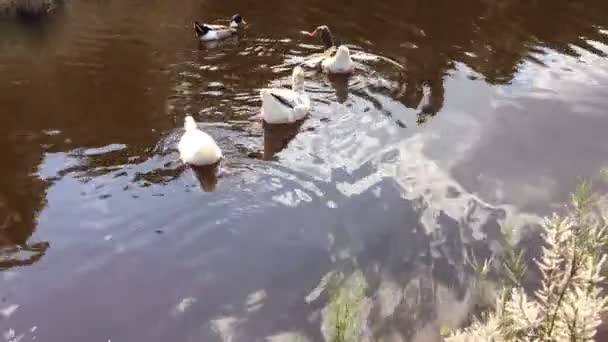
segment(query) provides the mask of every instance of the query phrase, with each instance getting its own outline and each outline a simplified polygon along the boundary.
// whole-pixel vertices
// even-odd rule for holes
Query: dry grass
[[[0,0],[0,16],[24,16],[37,17],[45,15],[54,9],[56,4],[56,0]]]

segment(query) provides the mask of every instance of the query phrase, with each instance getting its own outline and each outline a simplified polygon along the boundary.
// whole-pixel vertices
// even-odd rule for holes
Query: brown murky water
[[[507,222],[526,231],[541,215],[560,207],[580,176],[596,178],[608,159],[608,3],[602,0],[507,1],[389,0],[378,3],[352,1],[347,4],[317,0],[213,1],[72,0],[49,20],[41,23],[0,22],[0,146],[4,146],[0,182],[0,337],[8,341],[262,341],[295,333],[320,341],[321,310],[326,297],[305,301],[328,271],[363,272],[371,300],[365,334],[389,340],[436,341],[440,324],[461,325],[474,303],[470,277],[463,263],[468,249],[487,256],[501,238],[499,225]],[[330,80],[308,68],[306,87],[315,105],[310,117],[300,126],[266,127],[248,119],[258,113],[258,88],[288,85],[291,69],[322,49],[320,43],[299,33],[328,23],[341,41],[354,46],[358,72],[348,81]],[[175,149],[185,114],[193,114],[221,146],[226,157],[217,178],[182,167]],[[241,39],[209,48],[198,44],[191,29],[191,20],[226,18],[238,11],[250,23]],[[431,89],[423,95],[425,81]]]

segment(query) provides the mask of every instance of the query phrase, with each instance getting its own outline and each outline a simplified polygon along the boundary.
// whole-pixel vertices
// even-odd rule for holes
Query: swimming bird
[[[353,72],[355,68],[352,60],[350,56],[350,50],[345,45],[341,45],[335,48],[335,41],[330,30],[326,24],[318,27],[312,32],[307,34],[312,37],[316,37],[318,35],[322,41],[326,50],[326,54],[329,56],[324,57],[321,63],[321,67],[324,72],[332,74],[349,74]]]
[[[222,153],[219,147],[212,137],[199,129],[192,116],[186,116],[184,125],[185,131],[178,144],[178,150],[182,161],[187,164],[197,166],[211,165],[217,163],[222,157]]]
[[[421,113],[427,114],[431,114],[433,111],[433,107],[431,101],[431,85],[429,81],[424,81],[422,85],[422,90],[423,96],[419,104],[418,109],[419,109]]]
[[[243,27],[245,25],[247,25],[247,23],[242,17],[240,14],[236,14],[231,17],[231,18],[228,26],[224,25],[211,24],[207,24],[210,28],[215,29],[226,29],[230,28],[235,29],[239,29]]]
[[[230,20],[229,26],[221,25],[210,24],[200,23],[195,21],[193,25],[197,36],[201,41],[208,41],[221,40],[232,36],[237,34],[239,28],[246,24],[246,23],[239,14],[234,14]]]
[[[318,35],[324,45],[325,50],[330,49],[336,45],[333,35],[330,30],[328,26],[324,25],[323,25],[316,27],[314,31],[310,32],[311,33],[304,31],[302,32],[312,37],[317,37]]]
[[[211,41],[222,40],[237,34],[237,30],[232,28],[226,28],[214,29],[210,26],[206,24],[201,24],[195,21],[193,25],[197,36],[201,41]]]
[[[342,45],[337,48],[335,55],[325,58],[321,63],[322,70],[327,73],[334,74],[349,74],[353,72],[355,68],[352,60],[350,56],[350,52],[347,46]]]
[[[262,102],[261,116],[266,123],[273,124],[277,124],[292,123],[302,119],[307,115],[311,108],[310,100],[304,89],[304,71],[300,66],[296,66],[293,70],[292,77],[292,89],[276,88],[265,88],[260,90]]]

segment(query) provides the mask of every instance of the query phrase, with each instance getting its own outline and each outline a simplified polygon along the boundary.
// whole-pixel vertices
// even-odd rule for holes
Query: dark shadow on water
[[[32,265],[37,262],[46,254],[47,250],[51,245],[47,242],[39,242],[22,245],[18,245],[10,247],[2,247],[3,243],[11,244],[11,241],[5,240],[0,234],[0,271],[6,270],[11,268]]]
[[[34,174],[39,162],[36,156],[42,150],[35,143],[37,139],[36,135],[22,132],[22,135],[16,135],[0,138],[0,142],[3,147],[3,174],[0,178],[0,267],[7,268],[32,264],[44,256],[49,243],[33,243],[29,241],[35,230],[39,215],[47,204],[46,195],[51,183],[40,179]]]
[[[198,180],[200,184],[201,190],[205,192],[211,192],[215,191],[218,181],[218,168],[220,167],[221,161],[213,165],[203,166],[189,166]]]
[[[335,91],[338,103],[343,103],[347,101],[349,92],[349,83],[350,75],[330,74],[326,76],[329,82]]]
[[[274,160],[277,153],[278,153],[285,149],[289,143],[299,132],[302,125],[306,119],[305,119],[289,124],[269,124],[263,121],[264,135],[264,145],[263,160]]]
[[[35,51],[52,43],[51,38],[55,32],[65,26],[66,17],[63,9],[57,9],[54,13],[41,16],[18,15],[14,20],[8,20],[0,18],[0,43],[6,47],[14,49],[20,47],[27,47]]]

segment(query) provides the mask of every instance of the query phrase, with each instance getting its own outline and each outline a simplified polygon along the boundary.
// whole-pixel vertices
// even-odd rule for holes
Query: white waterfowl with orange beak
[[[318,27],[312,32],[307,34],[312,37],[319,36],[323,43],[326,49],[326,53],[330,54],[330,56],[324,58],[321,62],[321,68],[325,73],[334,74],[349,74],[355,71],[355,67],[350,54],[350,50],[344,45],[339,45],[333,54],[335,46],[333,35],[327,26],[323,25]]]

